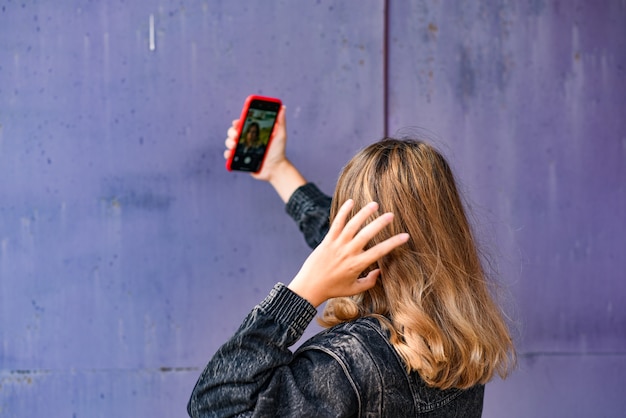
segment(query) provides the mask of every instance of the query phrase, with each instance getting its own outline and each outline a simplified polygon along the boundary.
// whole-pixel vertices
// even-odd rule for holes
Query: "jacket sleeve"
[[[196,384],[187,408],[190,417],[233,417],[237,416],[264,417],[336,417],[347,416],[358,409],[358,399],[349,379],[341,366],[333,357],[319,350],[308,350],[295,355],[287,348],[298,340],[316,313],[315,307],[280,283],[275,286],[267,297],[249,314],[233,337],[220,348],[205,368]]]
[[[295,220],[304,236],[307,243],[313,249],[322,241],[329,229],[329,218],[332,199],[319,190],[314,183],[308,183],[296,189],[286,204],[286,212]]]

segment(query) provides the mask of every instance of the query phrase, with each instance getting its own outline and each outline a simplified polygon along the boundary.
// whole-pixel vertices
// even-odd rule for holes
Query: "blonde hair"
[[[489,381],[495,372],[504,378],[515,360],[514,346],[502,313],[492,297],[471,230],[449,165],[440,153],[424,142],[386,138],[363,149],[344,167],[338,181],[331,210],[331,221],[341,204],[351,197],[355,202],[353,214],[370,201],[379,202],[379,213],[393,212],[395,216],[392,224],[371,241],[371,246],[401,232],[408,232],[411,238],[408,243],[394,250],[378,262],[381,274],[375,287],[357,296],[332,299],[328,301],[320,322],[323,326],[331,326],[365,316],[376,316],[390,332],[390,341],[404,361],[409,371],[416,370],[428,385],[439,388],[466,388]]]

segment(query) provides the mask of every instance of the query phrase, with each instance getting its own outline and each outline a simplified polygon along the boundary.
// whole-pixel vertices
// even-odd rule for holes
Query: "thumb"
[[[366,276],[357,279],[356,286],[360,289],[354,294],[361,293],[374,287],[379,277],[381,272],[379,268],[370,271]]]
[[[284,133],[286,130],[286,106],[282,105],[277,116],[276,126],[274,135],[278,134],[278,131],[283,131],[280,133]]]

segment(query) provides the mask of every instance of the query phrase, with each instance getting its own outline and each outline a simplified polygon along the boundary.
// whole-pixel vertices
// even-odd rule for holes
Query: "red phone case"
[[[250,95],[245,100],[239,120],[240,121],[236,138],[237,142],[232,150],[229,158],[226,162],[226,167],[228,171],[233,171],[232,167],[232,163],[238,143],[241,137],[242,131],[245,125],[244,121],[246,120],[252,101],[261,101],[275,103],[279,105],[279,112],[282,105],[281,99],[256,95]],[[273,135],[273,130],[275,127],[275,122],[268,140],[268,142],[261,163],[257,171],[253,171],[253,173],[257,173],[261,171],[267,154],[267,150],[270,147]]]

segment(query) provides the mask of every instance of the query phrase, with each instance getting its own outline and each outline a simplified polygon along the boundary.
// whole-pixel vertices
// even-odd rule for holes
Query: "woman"
[[[253,177],[270,182],[287,205],[287,212],[296,220],[310,245],[315,248],[289,286],[278,284],[250,314],[233,337],[217,351],[198,380],[187,409],[191,416],[398,417],[419,416],[438,417],[457,416],[480,417],[485,385],[496,372],[505,377],[514,359],[514,347],[501,313],[492,298],[449,165],[437,151],[423,142],[386,139],[363,149],[345,166],[339,178],[333,199],[329,226],[328,209],[332,201],[304,178],[285,156],[286,129],[283,108],[273,144],[262,171]],[[292,352],[287,348],[296,342],[315,315],[317,307],[328,300],[320,323],[329,327]],[[234,145],[235,121],[227,139],[226,158]]]
[[[256,147],[259,146],[260,134],[260,125],[256,122],[251,122],[248,127],[243,137],[243,141],[242,141],[246,148]]]

